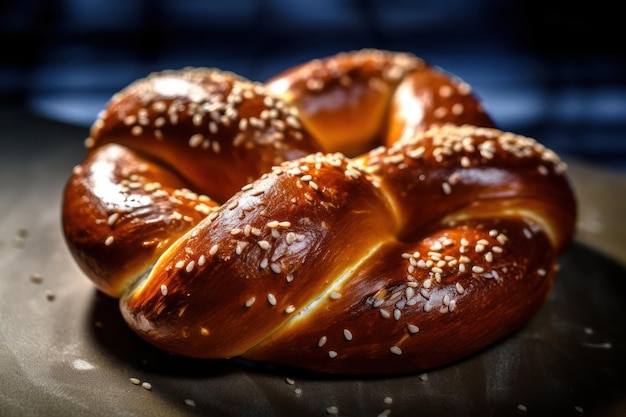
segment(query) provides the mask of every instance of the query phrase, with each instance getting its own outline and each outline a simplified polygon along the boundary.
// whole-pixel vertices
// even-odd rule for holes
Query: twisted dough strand
[[[412,372],[445,364],[471,354],[518,329],[542,306],[552,287],[558,257],[573,236],[577,204],[561,159],[535,140],[498,130],[462,82],[446,76],[412,55],[366,50],[315,61],[287,71],[263,86],[214,70],[189,70],[156,74],[135,83],[115,97],[92,131],[90,154],[69,179],[64,198],[63,216],[66,239],[80,266],[103,291],[119,298],[123,317],[134,331],[156,346],[178,355],[208,358],[237,356],[334,373],[371,374]],[[172,82],[176,89],[158,87]],[[485,128],[466,124],[475,120]]]

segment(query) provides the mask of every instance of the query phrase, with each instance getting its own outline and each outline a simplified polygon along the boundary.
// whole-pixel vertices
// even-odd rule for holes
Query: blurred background
[[[617,11],[618,2],[607,0],[580,2],[546,0],[321,0],[1,0],[0,5],[0,108],[22,111],[74,125],[89,127],[110,96],[132,81],[154,71],[187,66],[208,66],[233,71],[259,82],[285,68],[307,60],[349,50],[370,47],[411,52],[469,82],[501,129],[532,136],[563,154],[626,174],[626,53],[623,15]]]

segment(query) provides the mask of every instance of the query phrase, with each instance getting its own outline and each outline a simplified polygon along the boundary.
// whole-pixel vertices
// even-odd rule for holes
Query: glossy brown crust
[[[296,106],[300,112],[303,122],[319,141],[324,151],[331,152],[339,151],[351,156],[359,155],[379,145],[390,145],[401,138],[410,136],[435,124],[453,123],[458,125],[469,124],[486,127],[495,127],[494,123],[484,110],[468,84],[426,63],[422,59],[411,54],[369,49],[341,54],[305,63],[287,70],[271,78],[267,83],[268,89]]]
[[[141,276],[151,268],[162,253],[181,236],[205,218],[217,203],[204,195],[198,195],[187,188],[188,184],[175,173],[142,157],[125,147],[112,144],[93,151],[80,166],[76,167],[65,188],[63,199],[62,216],[64,235],[71,251],[79,265],[100,290],[114,297],[120,297],[133,282],[133,277]]]
[[[446,364],[474,353],[518,329],[542,306],[552,287],[555,270],[553,265],[555,254],[545,235],[536,234],[529,240],[522,231],[529,226],[518,218],[491,218],[487,220],[465,221],[452,227],[443,227],[413,244],[388,243],[345,283],[334,290],[342,295],[336,299],[326,294],[318,309],[298,315],[245,354],[247,358],[309,368],[319,372],[350,374],[399,374],[431,369]],[[498,255],[490,251],[494,247],[505,247],[488,234],[491,229],[507,235],[506,254]],[[483,239],[487,242],[485,250],[478,254],[474,246],[464,248],[459,242],[464,238],[476,242]],[[445,262],[444,267],[423,267],[420,261]],[[454,242],[437,251],[430,250],[437,242]],[[444,269],[439,282],[431,271],[435,268]],[[459,272],[458,261],[468,259],[463,273]],[[485,259],[489,252],[493,258],[490,262]],[[474,268],[482,268],[483,272],[473,272]],[[407,257],[418,252],[420,257]]]
[[[179,71],[165,71],[153,74],[132,84],[114,96],[100,118],[94,123],[88,143],[91,149],[110,143],[117,143],[145,153],[157,163],[171,167],[198,189],[219,201],[227,199],[243,185],[255,179],[274,165],[306,155],[319,149],[317,143],[301,125],[294,108],[271,96],[262,85],[244,79],[228,72],[202,68],[189,68]]]
[[[415,372],[449,363],[475,352],[518,329],[541,307],[552,288],[558,257],[573,237],[577,204],[559,156],[532,139],[497,130],[467,87],[410,55],[364,49],[303,65],[276,77],[266,88],[214,70],[188,70],[151,75],[118,94],[92,130],[90,156],[77,167],[65,191],[63,213],[66,238],[79,264],[102,290],[119,298],[123,317],[134,331],[149,342],[173,354],[204,358],[242,357],[337,374],[377,374]],[[354,158],[326,151],[338,149],[359,153]],[[240,136],[252,123],[257,133]],[[230,94],[235,86],[250,93]],[[239,130],[229,130],[236,119]],[[370,147],[388,140],[388,146]]]
[[[63,226],[68,245],[81,267],[103,292],[116,297],[152,267],[162,252],[209,213],[208,208],[226,200],[241,187],[283,161],[304,156],[319,149],[317,143],[302,126],[293,107],[268,94],[263,86],[227,72],[204,68],[190,68],[179,71],[166,71],[155,73],[133,83],[115,95],[93,125],[87,142],[89,156],[74,172],[67,184],[63,202]],[[141,177],[140,183],[132,177]]]

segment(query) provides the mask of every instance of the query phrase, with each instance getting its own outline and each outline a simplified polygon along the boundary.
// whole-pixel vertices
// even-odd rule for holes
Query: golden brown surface
[[[267,87],[213,70],[192,69],[151,75],[116,95],[92,130],[89,158],[75,170],[64,195],[64,229],[70,249],[83,269],[103,291],[120,298],[123,316],[132,329],[154,345],[178,355],[210,358],[239,356],[335,373],[394,373],[418,371],[459,359],[518,329],[541,307],[552,287],[557,257],[572,238],[576,216],[576,202],[559,157],[532,139],[496,130],[467,86],[409,55],[366,50],[303,65],[274,78]],[[351,160],[336,150],[356,155]]]

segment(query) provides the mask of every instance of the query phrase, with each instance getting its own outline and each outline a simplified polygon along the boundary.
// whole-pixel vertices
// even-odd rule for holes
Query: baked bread
[[[293,67],[262,85],[217,69],[193,68],[155,73],[128,86],[114,96],[91,130],[86,159],[74,169],[63,195],[63,230],[69,247],[79,266],[101,291],[119,299],[123,318],[140,337],[173,354],[201,358],[243,358],[339,374],[386,374],[416,372],[446,364],[476,352],[522,327],[544,303],[554,283],[558,258],[573,238],[577,203],[563,163],[554,152],[532,139],[497,129],[467,84],[410,54],[362,49]]]

